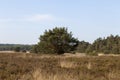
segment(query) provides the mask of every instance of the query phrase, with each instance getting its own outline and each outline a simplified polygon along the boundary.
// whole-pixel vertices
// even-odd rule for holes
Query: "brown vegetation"
[[[32,54],[14,53],[13,54],[7,53],[3,53],[5,54],[0,53],[0,80],[120,80],[120,58],[119,56],[115,56],[109,57],[111,56],[92,57],[94,56],[88,57],[68,57],[61,55],[40,55]]]

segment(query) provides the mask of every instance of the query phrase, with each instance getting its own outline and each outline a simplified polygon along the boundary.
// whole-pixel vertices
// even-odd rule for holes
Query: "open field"
[[[41,55],[33,54],[15,53],[11,53],[13,54],[7,53],[0,53],[0,80],[120,80],[120,57],[118,56],[111,56],[103,57],[105,56],[97,57],[84,57],[86,56],[80,57],[67,57],[63,55]]]

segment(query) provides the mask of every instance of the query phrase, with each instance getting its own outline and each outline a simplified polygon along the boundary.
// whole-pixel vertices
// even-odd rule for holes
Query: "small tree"
[[[15,47],[14,51],[16,52],[20,52],[21,48],[20,50],[20,47]]]
[[[37,45],[36,44],[34,48],[35,52],[40,53],[53,53],[62,54],[66,52],[69,52],[75,50],[76,46],[77,46],[79,41],[75,38],[73,36],[72,38],[72,33],[70,32],[68,32],[67,28],[64,27],[60,28],[57,27],[51,30],[46,30],[43,35],[41,35],[39,39],[40,39],[40,41]]]
[[[91,45],[90,44],[89,42],[88,42],[83,41],[79,42],[77,49],[77,52],[82,53],[86,53],[87,48]]]

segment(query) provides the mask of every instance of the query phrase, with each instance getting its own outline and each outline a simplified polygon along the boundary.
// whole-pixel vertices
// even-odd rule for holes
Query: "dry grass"
[[[119,56],[115,56],[111,57],[110,56],[104,57],[105,56],[97,57],[75,57],[69,56],[71,57],[52,55],[42,55],[32,54],[14,53],[13,54],[7,53],[0,53],[0,80],[120,80],[120,58]]]

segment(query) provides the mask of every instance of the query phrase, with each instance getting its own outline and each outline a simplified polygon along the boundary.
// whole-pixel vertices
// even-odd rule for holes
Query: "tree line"
[[[110,53],[115,54],[120,54],[120,36],[118,35],[115,36],[111,35],[105,38],[99,38],[97,39],[92,43],[87,42],[83,41],[79,41],[77,38],[73,37],[73,36],[72,32],[69,32],[67,28],[63,27],[56,27],[54,28],[49,30],[45,30],[44,34],[40,36],[38,44],[34,45],[31,51],[35,53],[53,54],[57,54],[70,53],[76,53],[76,52],[89,54],[91,55],[95,55],[99,53],[110,54]]]
[[[69,32],[67,28],[63,27],[55,27],[55,28],[47,30],[46,29],[44,33],[42,34],[44,35],[40,35],[38,44],[34,45],[30,45],[14,44],[0,44],[0,51],[14,51],[19,52],[19,51],[23,52],[30,51],[33,53],[42,54],[56,54],[73,53],[82,53],[92,55],[97,55],[98,53],[111,54],[111,53],[114,54],[120,54],[120,37],[119,35],[113,36],[115,35],[111,35],[107,37],[101,38],[101,37],[97,39],[92,43],[87,42],[83,41],[79,41],[77,38],[73,37],[73,36],[72,32]]]
[[[100,38],[96,39],[92,45],[88,46],[88,49],[85,51],[88,53],[98,53],[111,54],[109,53],[116,54],[120,54],[120,36],[118,35],[115,36],[111,35],[105,38]]]
[[[0,51],[14,51],[19,52],[22,51],[20,52],[30,51],[32,47],[32,45],[28,45],[16,44],[0,44]]]

